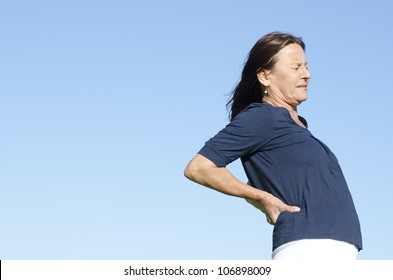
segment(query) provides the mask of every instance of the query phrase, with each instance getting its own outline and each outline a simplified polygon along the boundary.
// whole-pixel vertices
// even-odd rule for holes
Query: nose
[[[307,67],[304,67],[304,71],[303,71],[302,75],[304,79],[309,79],[311,78],[311,74]]]

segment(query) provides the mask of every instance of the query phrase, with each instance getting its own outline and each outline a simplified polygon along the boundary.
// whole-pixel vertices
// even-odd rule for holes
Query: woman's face
[[[296,106],[307,99],[307,90],[309,81],[311,77],[310,73],[308,70],[304,50],[299,44],[290,44],[278,52],[276,56],[276,62],[273,68],[266,72],[266,78],[270,83],[268,89],[268,96],[280,102],[283,102],[291,106]]]

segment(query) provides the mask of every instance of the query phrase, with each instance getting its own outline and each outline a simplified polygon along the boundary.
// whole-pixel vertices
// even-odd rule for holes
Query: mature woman
[[[337,159],[327,146],[313,135],[307,128],[307,121],[297,114],[297,106],[307,99],[308,85],[311,77],[305,56],[305,44],[301,39],[288,34],[275,32],[263,36],[252,48],[243,69],[241,79],[235,89],[228,105],[231,105],[231,121],[227,126],[207,142],[185,169],[185,176],[193,181],[226,194],[243,198],[264,212],[269,223],[274,225],[272,259],[356,259],[357,253],[362,247],[360,225],[353,201]],[[227,165],[240,157],[249,182],[248,184],[241,182],[226,169]]]

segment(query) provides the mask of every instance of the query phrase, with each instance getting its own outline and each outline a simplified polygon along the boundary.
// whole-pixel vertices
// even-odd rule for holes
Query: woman
[[[225,128],[207,142],[185,169],[185,176],[193,181],[226,194],[243,198],[265,213],[268,222],[274,226],[272,259],[356,259],[357,253],[362,247],[360,225],[353,201],[337,159],[327,146],[312,135],[308,129],[306,120],[297,114],[297,106],[306,100],[308,85],[311,77],[305,56],[305,44],[301,39],[288,34],[275,32],[263,36],[252,48],[243,69],[241,79],[235,89],[228,105],[231,105],[231,121]],[[240,157],[249,182],[245,184],[232,175],[225,166]]]

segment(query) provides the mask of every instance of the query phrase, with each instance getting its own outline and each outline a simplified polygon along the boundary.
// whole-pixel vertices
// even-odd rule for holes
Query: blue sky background
[[[265,217],[241,199],[223,195],[186,180],[183,175],[184,167],[206,141],[228,123],[225,102],[239,78],[246,55],[258,38],[271,31],[286,31],[303,38],[307,46],[306,54],[312,76],[308,100],[297,109],[308,121],[310,130],[333,150],[341,163],[361,219],[365,249],[359,254],[359,259],[393,259],[393,220],[390,213],[393,198],[392,171],[392,135],[391,106],[393,102],[392,83],[393,1],[264,1],[260,0],[228,1],[157,1],[85,0],[29,1],[13,0],[0,3],[0,259],[270,259],[272,227],[266,223]],[[246,180],[239,161],[227,166],[239,179]]]

